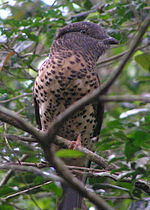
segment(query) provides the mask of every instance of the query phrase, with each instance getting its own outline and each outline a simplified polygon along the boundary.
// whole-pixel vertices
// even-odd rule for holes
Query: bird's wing
[[[100,133],[101,128],[103,120],[104,108],[104,104],[101,102],[98,103],[93,105],[95,110],[96,119],[97,123],[96,127],[94,131],[94,137],[98,136]]]
[[[93,136],[95,137],[99,135],[100,133],[101,128],[103,120],[104,108],[104,103],[100,102],[96,102],[98,103],[93,104],[95,111],[95,115],[97,123],[96,127],[94,131],[94,135]],[[99,86],[100,84],[100,80],[97,74],[97,76],[99,82]]]
[[[39,108],[39,104],[38,104],[35,96],[33,94],[33,98],[34,102],[33,100],[34,104],[35,115],[37,126],[38,124],[38,127],[41,131],[42,127],[40,117]]]

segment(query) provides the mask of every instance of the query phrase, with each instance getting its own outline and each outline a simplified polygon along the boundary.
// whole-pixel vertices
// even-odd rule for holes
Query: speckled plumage
[[[90,69],[86,66],[88,65],[80,54],[74,56],[74,52],[68,51],[69,57],[65,53],[61,55],[59,60],[55,55],[45,61],[40,70],[39,75],[36,80],[34,89],[36,100],[39,105],[41,124],[43,130],[46,130],[51,122],[55,119],[55,117],[66,109],[70,105],[85,95],[93,90],[98,87],[99,83],[98,78],[96,74],[93,70],[93,68]],[[71,140],[76,140],[77,136],[81,134],[82,143],[86,146],[89,139],[93,136],[93,132],[96,125],[96,114],[93,105],[89,105],[76,114],[64,124],[63,128],[59,130],[58,135]],[[90,66],[93,67],[93,65]]]
[[[109,37],[103,28],[96,24],[88,22],[81,22],[70,24],[59,30],[59,31],[52,45],[50,57],[42,64],[35,82],[34,89],[35,110],[36,110],[37,121],[40,127],[43,131],[48,129],[48,127],[55,118],[69,106],[98,87],[100,84],[95,68],[96,62],[101,55],[109,48],[110,44],[114,44],[116,42],[113,38]],[[100,104],[92,104],[88,105],[72,116],[62,127],[58,132],[59,135],[74,142],[81,133],[81,141],[82,145],[88,148],[91,148],[90,139],[99,134],[102,121],[103,109],[103,105],[99,103]]]

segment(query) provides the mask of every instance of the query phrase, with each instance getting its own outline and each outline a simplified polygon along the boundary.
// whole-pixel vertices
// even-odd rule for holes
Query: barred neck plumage
[[[86,59],[87,56],[91,58],[93,61],[95,63],[101,55],[105,53],[106,49],[110,48],[109,47],[109,45],[104,43],[104,42],[85,35],[77,32],[70,32],[72,33],[67,33],[65,34],[61,37],[55,40],[51,48],[51,53],[53,54],[57,52],[60,53],[62,52],[62,54],[64,50],[71,50],[75,51],[80,52],[85,59]]]

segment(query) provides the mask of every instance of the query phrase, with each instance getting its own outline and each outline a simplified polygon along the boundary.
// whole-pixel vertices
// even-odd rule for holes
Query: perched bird
[[[44,131],[46,131],[53,120],[69,106],[98,87],[100,84],[95,68],[97,59],[109,48],[111,44],[117,44],[116,40],[108,35],[104,28],[96,24],[89,22],[78,22],[69,24],[59,30],[52,45],[50,56],[42,65],[40,69],[34,85],[34,97],[36,118],[40,128]],[[70,140],[78,143],[81,141],[82,146],[89,148],[91,148],[91,144],[90,139],[95,136],[97,136],[100,132],[103,116],[103,104],[99,103],[91,104],[84,107],[67,120],[59,130],[58,135]],[[85,209],[82,206],[82,199],[78,192],[70,187],[64,186],[64,197],[58,209],[65,210],[71,210],[75,208],[80,208]],[[79,158],[80,159],[71,159],[67,161],[67,164],[79,166],[84,166],[83,160]]]

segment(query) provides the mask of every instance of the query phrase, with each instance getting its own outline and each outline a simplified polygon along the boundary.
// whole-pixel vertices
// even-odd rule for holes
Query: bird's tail
[[[83,199],[81,195],[75,190],[72,188],[68,186],[63,186],[63,191],[64,189],[62,200],[59,205],[58,209],[56,210],[73,210],[78,209],[87,210],[87,209],[83,201]]]

